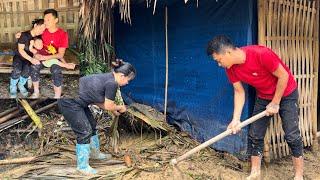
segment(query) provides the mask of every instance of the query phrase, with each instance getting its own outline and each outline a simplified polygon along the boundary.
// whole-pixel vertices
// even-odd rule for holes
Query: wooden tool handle
[[[231,129],[227,129],[227,130],[216,136],[207,141],[192,149],[186,153],[176,159],[172,159],[170,163],[173,165],[174,165],[182,161],[190,156],[195,153],[218,141],[232,133],[232,131]],[[266,111],[264,111],[260,113],[240,123],[239,127],[242,128],[252,123],[265,116],[266,116]]]

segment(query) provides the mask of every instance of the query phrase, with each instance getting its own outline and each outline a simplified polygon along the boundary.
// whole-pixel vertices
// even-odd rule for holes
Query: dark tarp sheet
[[[201,142],[209,139],[225,130],[232,117],[233,109],[233,89],[225,74],[225,70],[219,67],[211,58],[206,55],[206,48],[208,41],[218,34],[225,34],[231,37],[237,46],[256,43],[256,0],[200,0],[197,8],[195,0],[191,0],[186,4],[181,0],[167,2],[159,1],[155,15],[152,15],[153,8],[146,8],[144,4],[138,4],[131,7],[132,25],[124,24],[120,19],[119,14],[115,12],[115,44],[117,56],[130,62],[136,67],[138,74],[132,83],[122,89],[128,97],[126,99],[150,105],[162,111],[164,106],[165,70],[165,11],[164,4],[168,5],[168,46],[169,58],[168,117],[169,123],[173,124],[185,131],[189,132],[192,136]],[[239,134],[228,137],[214,144],[215,149],[229,152],[241,157],[245,154],[247,141],[247,128]],[[248,118],[251,111],[254,95],[250,94],[249,99],[247,94],[247,100],[243,112],[242,119]]]

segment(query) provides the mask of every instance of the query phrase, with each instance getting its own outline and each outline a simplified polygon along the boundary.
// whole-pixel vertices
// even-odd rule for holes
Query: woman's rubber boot
[[[25,78],[21,76],[19,80],[18,85],[19,90],[23,97],[27,97],[29,92],[28,91],[25,87],[26,82],[27,84],[28,78]]]
[[[90,144],[76,144],[76,148],[77,164],[77,170],[78,170],[82,173],[89,175],[92,175],[97,173],[97,171],[90,166],[89,163],[90,148]]]
[[[11,77],[10,82],[10,87],[9,85],[10,93],[10,98],[16,98],[17,96],[17,84],[19,80],[20,79],[12,79]]]
[[[95,135],[90,138],[90,150],[91,148],[90,158],[100,160],[108,160],[112,158],[111,154],[106,154],[101,152],[100,149],[100,145],[98,135]]]

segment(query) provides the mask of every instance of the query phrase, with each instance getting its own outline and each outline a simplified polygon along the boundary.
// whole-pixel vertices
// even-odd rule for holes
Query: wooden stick
[[[196,147],[192,149],[186,153],[176,159],[172,159],[170,163],[173,165],[174,165],[180,162],[189,157],[193,154],[196,153],[201,150],[218,141],[227,136],[232,134],[232,130],[231,129],[227,129],[227,130],[220,134],[203,143]],[[239,127],[242,128],[256,121],[265,116],[266,116],[266,111],[264,111],[244,121],[239,124]]]
[[[0,124],[7,121],[12,118],[16,116],[21,112],[25,110],[21,109],[18,109],[17,107],[17,110],[6,115],[0,118]],[[38,100],[34,101],[33,100],[30,104],[31,107],[45,100],[40,99]]]
[[[0,113],[0,117],[2,117],[16,110],[18,110],[18,108],[16,107],[12,107],[14,108],[11,108],[7,110]]]
[[[9,128],[14,125],[19,123],[23,121],[29,117],[28,115],[24,115],[24,116],[16,118],[4,123],[0,124],[0,132],[1,132],[6,129]],[[51,108],[57,104],[57,101],[56,101],[52,103],[39,109],[34,112],[38,113],[44,111]]]
[[[36,160],[37,157],[23,157],[25,158],[20,158],[10,159],[0,160],[0,165],[15,164],[24,163],[28,163],[32,161]]]

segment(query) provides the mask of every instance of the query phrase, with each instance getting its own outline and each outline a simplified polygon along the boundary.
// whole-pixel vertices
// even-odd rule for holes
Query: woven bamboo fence
[[[317,103],[319,59],[319,0],[258,0],[259,20],[259,44],[265,45],[274,50],[289,67],[293,73],[298,84],[299,98],[299,124],[304,146],[317,146],[316,131],[317,133]],[[288,146],[284,138],[284,133],[279,115],[275,115],[272,119],[265,138],[265,145],[264,154],[267,162],[290,154]]]
[[[59,14],[59,26],[69,33],[69,40],[71,44],[75,43],[77,32],[78,23],[79,15],[79,8],[80,0],[0,0],[0,7],[0,43],[14,43],[16,40],[14,35],[18,32],[27,30],[31,28],[31,22],[36,18],[43,17],[43,13],[45,9],[52,8],[56,9]]]

